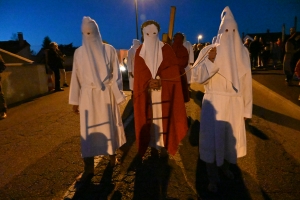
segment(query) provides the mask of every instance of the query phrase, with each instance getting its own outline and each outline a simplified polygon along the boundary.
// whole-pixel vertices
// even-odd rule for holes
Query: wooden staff
[[[173,36],[174,24],[175,20],[175,16],[176,8],[175,6],[171,6],[170,17],[169,27],[168,34],[168,39],[167,43],[171,45],[171,43]]]

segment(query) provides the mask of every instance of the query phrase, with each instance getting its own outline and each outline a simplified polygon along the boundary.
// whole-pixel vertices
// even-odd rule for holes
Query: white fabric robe
[[[191,65],[189,64],[194,63],[194,55],[193,48],[192,44],[188,41],[185,41],[183,44],[188,51],[189,57],[189,61],[187,67],[185,69],[188,83],[192,82],[191,81]]]
[[[240,85],[240,89],[237,93],[233,88],[231,83],[218,73],[219,68],[206,57],[203,62],[195,63],[195,67],[192,72],[192,81],[195,82],[204,84],[205,94],[203,98],[200,122],[200,140],[199,145],[200,159],[208,163],[216,162],[217,166],[222,166],[224,159],[231,163],[237,163],[237,157],[241,157],[246,155],[246,134],[244,118],[252,118],[252,82],[251,71],[248,72],[239,79]],[[201,51],[199,55],[200,59],[204,55],[205,51]]]
[[[133,48],[133,47],[128,50],[127,62],[127,66],[128,72],[132,72],[133,76],[134,74],[134,63],[135,53],[137,48]],[[129,83],[129,89],[133,91],[134,78],[132,78],[128,73]]]
[[[111,155],[115,154],[116,149],[123,145],[126,141],[123,125],[118,104],[124,101],[125,99],[122,89],[122,78],[119,69],[119,65],[116,50],[110,45],[104,44],[105,47],[106,57],[110,64],[108,67],[111,73],[106,75],[110,77],[104,81],[105,88],[102,91],[101,88],[97,88],[95,83],[93,83],[93,73],[85,67],[85,63],[82,62],[82,47],[79,47],[74,54],[73,67],[71,79],[69,100],[69,104],[75,105],[79,105],[80,119],[81,149],[82,157],[91,157],[99,155]]]

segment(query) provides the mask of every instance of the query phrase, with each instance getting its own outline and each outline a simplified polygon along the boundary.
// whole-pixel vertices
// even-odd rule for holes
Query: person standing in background
[[[188,40],[187,42],[186,35],[184,35],[184,39],[183,46],[187,49],[189,56],[189,61],[187,67],[185,69],[188,83],[189,83],[190,83],[191,79],[191,74],[190,70],[194,62],[194,55],[193,46]],[[189,84],[187,84],[189,85],[191,84]]]
[[[265,67],[267,66],[264,66],[263,59],[263,54],[265,46],[264,42],[261,36],[259,39],[259,43],[260,49],[258,57],[258,67]]]
[[[6,103],[2,89],[1,77],[2,71],[1,69],[0,74],[0,120],[3,119],[7,118],[7,107]],[[4,71],[5,67],[5,63],[1,55],[0,56],[0,65],[2,65],[2,68]]]
[[[127,61],[127,65],[129,81],[129,88],[132,92],[133,91],[134,77],[134,62],[135,54],[137,49],[140,45],[141,44],[139,40],[137,39],[133,39],[133,44],[129,50],[128,51]]]
[[[47,63],[50,68],[54,73],[55,79],[55,91],[63,91],[63,90],[60,85],[60,69],[63,69],[63,60],[64,62],[62,55],[59,50],[58,48],[58,44],[56,42],[52,42],[49,44],[50,50],[49,48],[47,59],[48,59]]]
[[[253,41],[250,43],[249,50],[250,54],[251,68],[254,68],[258,66],[258,59],[261,49],[260,44],[258,40],[257,36],[255,36]]]
[[[296,31],[294,27],[290,28],[290,36],[286,43],[285,44],[285,53],[283,62],[283,66],[284,72],[286,76],[285,80],[287,85],[290,86],[292,85],[292,80],[294,72],[295,66],[291,65],[292,58],[295,53],[300,47],[300,45],[298,46],[300,39],[300,35],[297,35]]]
[[[60,77],[61,79],[60,84],[61,88],[70,86],[67,84],[67,80],[66,75],[65,66],[63,65],[62,64],[62,68],[59,69],[60,73]],[[61,57],[63,61],[63,63],[64,63],[66,55],[61,52],[59,48],[58,51],[58,52]]]
[[[178,32],[173,37],[173,42],[172,47],[176,55],[179,68],[181,77],[182,89],[183,94],[185,103],[186,102],[189,102],[190,98],[189,95],[188,85],[187,76],[185,73],[185,69],[188,64],[189,64],[189,54],[187,49],[183,46],[184,36],[183,34]]]

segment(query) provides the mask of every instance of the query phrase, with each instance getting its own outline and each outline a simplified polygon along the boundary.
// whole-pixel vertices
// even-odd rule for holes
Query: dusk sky
[[[35,51],[41,47],[43,40],[46,36],[59,44],[68,44],[72,43],[76,47],[81,45],[82,40],[80,27],[83,16],[89,16],[94,19],[98,23],[102,38],[112,45],[117,49],[129,49],[132,44],[132,40],[136,38],[136,16],[134,0],[0,0],[0,17],[1,21],[0,36],[0,41],[6,41],[12,39],[13,34],[17,34],[17,32],[22,32],[23,36]],[[203,35],[201,42],[211,42],[212,38],[216,35],[220,24],[220,15],[225,6],[229,6],[237,22],[240,34],[245,33],[265,33],[268,29],[272,32],[281,32],[283,23],[285,26],[286,34],[289,34],[289,28],[294,26],[294,19],[296,15],[298,19],[297,32],[300,28],[300,0],[252,0],[248,1],[244,0],[137,0],[138,8],[138,23],[139,37],[141,37],[140,28],[141,24],[147,20],[155,20],[161,25],[160,40],[163,33],[168,33],[171,6],[176,6],[174,33],[181,32],[185,34],[191,43],[196,43],[199,34]]]

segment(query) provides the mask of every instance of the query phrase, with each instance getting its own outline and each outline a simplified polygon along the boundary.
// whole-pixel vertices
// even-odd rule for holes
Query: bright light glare
[[[119,67],[122,72],[125,71],[126,71],[126,67],[122,65],[119,66]]]
[[[199,35],[198,38],[200,41],[202,39],[202,35]]]

